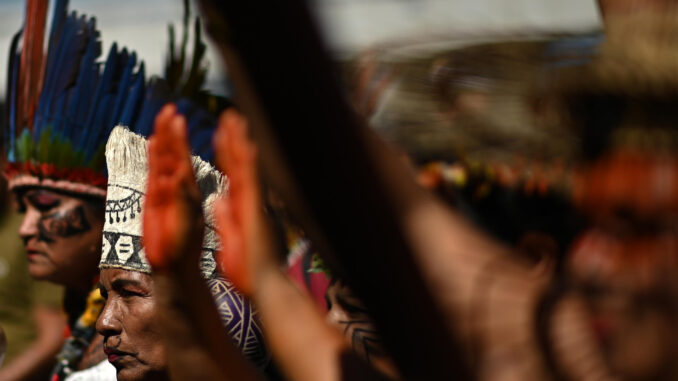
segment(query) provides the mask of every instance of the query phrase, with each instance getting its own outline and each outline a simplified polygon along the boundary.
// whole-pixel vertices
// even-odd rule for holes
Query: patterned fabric
[[[246,357],[259,367],[264,367],[269,360],[269,355],[262,343],[264,342],[257,312],[249,301],[238,294],[233,285],[223,278],[217,278],[208,281],[208,285],[215,301],[219,313],[223,324],[226,328],[236,344]]]

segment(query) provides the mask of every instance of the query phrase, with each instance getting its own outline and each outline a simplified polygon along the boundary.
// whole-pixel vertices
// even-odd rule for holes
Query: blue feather
[[[86,120],[92,101],[92,93],[96,86],[98,79],[98,67],[95,63],[96,58],[101,54],[101,45],[98,39],[98,33],[94,28],[94,19],[92,18],[88,24],[87,29],[90,35],[86,50],[81,62],[78,76],[76,81],[72,100],[70,102],[65,118],[66,122],[63,128],[63,136],[70,139],[80,132],[84,127]]]
[[[211,161],[213,158],[212,138],[215,131],[216,121],[215,117],[204,109],[196,105],[190,100],[186,98],[181,98],[176,103],[178,112],[185,116],[187,120],[187,124],[189,145],[194,153],[207,161]]]
[[[46,115],[48,106],[48,102],[44,101],[50,96],[51,84],[53,83],[55,76],[59,75],[58,71],[53,70],[58,54],[58,50],[63,46],[62,39],[64,26],[67,18],[67,12],[68,0],[57,0],[55,5],[50,34],[48,48],[48,53],[46,61],[45,72],[43,80],[43,87],[38,107],[37,114]],[[34,126],[41,126],[43,123],[34,123]]]
[[[117,43],[114,42],[111,47],[105,64],[103,73],[95,92],[89,116],[84,128],[84,132],[81,136],[78,146],[83,147],[87,147],[95,145],[96,141],[103,126],[102,114],[105,110],[99,110],[102,100],[107,98],[114,84],[114,78],[117,71],[118,63],[118,56]]]
[[[17,89],[19,77],[20,56],[18,53],[18,46],[19,40],[24,30],[22,29],[13,36],[10,48],[8,70],[8,92],[7,97],[8,101],[9,113],[8,111],[9,119],[7,125],[9,130],[6,134],[5,142],[4,142],[9,162],[13,162],[15,160],[16,138],[17,129],[16,122],[16,105]]]
[[[106,134],[107,136],[117,123],[121,114],[124,102],[128,94],[133,71],[136,65],[136,53],[132,52],[125,65],[125,68],[120,81],[118,89],[118,93],[111,118],[107,126]]]
[[[55,53],[56,56],[51,67],[47,69],[48,77],[48,81],[41,97],[40,104],[44,103],[45,108],[41,112],[44,116],[66,111],[60,107],[55,110],[53,100],[55,96],[68,89],[74,82],[79,70],[82,54],[88,33],[85,27],[85,21],[84,17],[78,19],[76,14],[74,13],[65,20],[64,28]],[[34,125],[34,139],[37,141],[41,132],[44,128],[46,124]]]
[[[156,78],[153,78],[147,87],[146,94],[142,107],[136,122],[132,128],[133,131],[145,137],[152,135],[153,127],[155,116],[164,105],[172,100],[167,86],[165,82]]]
[[[144,93],[145,85],[145,72],[144,63],[142,60],[133,85],[125,102],[125,106],[119,119],[117,124],[128,126],[132,124],[136,113],[139,111],[139,105]]]
[[[114,107],[120,88],[120,81],[124,71],[130,59],[128,51],[125,48],[117,54],[117,49],[112,50],[110,59],[106,66],[105,71],[107,76],[106,81],[110,81],[109,85],[102,89],[100,99],[106,99],[106,107],[97,106],[96,119],[89,127],[87,132],[89,136],[88,137],[85,145],[81,145],[85,151],[85,156],[88,158],[95,153],[102,140],[106,138],[110,125],[115,117],[114,112]]]
[[[58,40],[62,31],[63,26],[67,16],[68,0],[57,0],[54,9],[50,34],[49,41],[49,47],[55,47]],[[48,60],[48,68],[50,63]]]

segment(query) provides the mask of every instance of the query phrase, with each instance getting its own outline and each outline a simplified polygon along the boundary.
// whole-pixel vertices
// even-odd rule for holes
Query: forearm
[[[9,381],[18,380],[32,380],[45,379],[55,362],[55,357],[62,345],[64,341],[62,333],[65,324],[65,320],[59,310],[54,308],[40,307],[36,307],[33,313],[33,318],[36,323],[37,335],[36,340],[32,343],[10,363],[4,364],[0,370],[0,380],[5,380]]]
[[[57,351],[51,352],[47,352],[37,343],[30,346],[10,363],[4,365],[0,371],[0,380],[17,381],[38,379],[40,376],[45,377],[54,363]]]

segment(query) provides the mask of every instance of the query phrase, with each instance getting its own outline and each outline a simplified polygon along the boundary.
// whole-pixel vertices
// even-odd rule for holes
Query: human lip
[[[118,360],[124,356],[130,355],[129,353],[121,351],[107,347],[105,347],[103,352],[107,355],[109,363],[114,363]]]
[[[39,255],[44,255],[44,252],[43,252],[34,246],[30,245],[27,245],[26,248],[26,253],[29,258]]]

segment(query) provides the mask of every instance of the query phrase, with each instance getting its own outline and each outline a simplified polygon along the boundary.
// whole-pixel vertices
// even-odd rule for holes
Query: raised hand
[[[143,238],[147,259],[155,271],[161,271],[173,265],[181,265],[190,261],[197,262],[201,251],[204,223],[202,215],[200,192],[195,182],[187,138],[187,126],[186,119],[178,113],[175,105],[167,104],[160,112],[155,120],[154,133],[149,140],[148,161],[149,165],[148,182],[144,211],[143,230]]]
[[[235,111],[229,110],[221,115],[215,141],[217,166],[229,177],[229,193],[217,203],[216,217],[222,244],[222,249],[217,258],[221,270],[244,295],[252,296],[264,275],[271,270],[275,271],[277,266],[273,250],[271,234],[262,210],[261,194],[259,188],[256,161],[257,153],[256,148],[247,136],[247,121]]]

